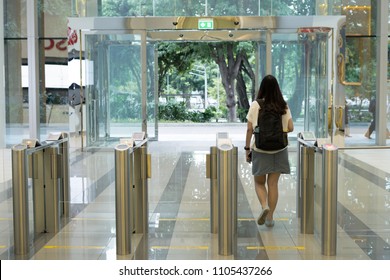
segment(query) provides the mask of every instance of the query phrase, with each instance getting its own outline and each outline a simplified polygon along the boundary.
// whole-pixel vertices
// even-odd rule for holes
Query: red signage
[[[63,51],[67,50],[67,40],[65,39],[60,40],[57,42],[53,39],[48,39],[49,43],[49,46],[45,45],[44,49],[46,50],[50,50],[54,48],[54,46],[57,50],[61,51]]]

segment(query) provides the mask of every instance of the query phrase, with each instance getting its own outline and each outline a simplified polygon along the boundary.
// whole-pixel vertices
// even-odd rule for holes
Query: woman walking
[[[265,113],[271,110],[279,113],[282,117],[283,131],[287,133],[293,131],[294,127],[290,110],[281,92],[277,79],[273,75],[268,75],[263,78],[256,99],[258,100],[263,99],[264,108],[260,108],[260,104],[256,100],[252,102],[247,117],[247,126],[245,146],[247,162],[252,162],[252,174],[254,178],[256,193],[262,208],[259,216],[257,222],[260,226],[264,224],[268,227],[274,227],[274,213],[278,200],[278,182],[281,174],[290,174],[290,168],[287,147],[279,150],[269,151],[261,150],[256,147],[253,135],[253,131],[257,124],[259,110],[265,110]]]

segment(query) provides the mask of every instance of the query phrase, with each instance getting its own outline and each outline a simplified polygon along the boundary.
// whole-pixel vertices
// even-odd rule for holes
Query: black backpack
[[[258,115],[258,120],[257,125],[254,130],[255,140],[255,144],[256,148],[263,150],[269,151],[278,150],[285,148],[288,144],[287,132],[283,132],[282,117],[279,113],[272,111],[266,111],[264,108],[264,100],[257,100],[261,108],[260,109]]]

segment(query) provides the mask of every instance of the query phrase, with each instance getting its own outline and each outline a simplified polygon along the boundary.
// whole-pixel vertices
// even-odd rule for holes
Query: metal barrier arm
[[[146,145],[148,141],[148,138],[146,138],[142,140],[135,144],[137,145],[134,146],[130,148],[133,150],[140,148],[141,148],[141,147]]]
[[[48,141],[40,142],[41,145],[40,146],[32,147],[28,147],[27,152],[28,155],[35,153],[41,150],[47,149],[49,147],[61,144],[67,142],[68,142],[68,138],[63,138],[65,139],[61,139],[53,141]]]
[[[317,146],[317,143],[312,141],[307,141],[303,139],[298,137],[297,139],[299,143],[300,144],[301,144],[307,147],[313,148],[316,151],[314,152],[322,153],[322,148]]]

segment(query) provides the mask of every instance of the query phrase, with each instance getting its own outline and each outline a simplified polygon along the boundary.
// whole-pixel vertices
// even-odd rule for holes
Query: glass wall
[[[136,0],[119,1],[111,0],[86,0],[82,1],[74,1],[73,14],[81,16],[175,16],[270,16],[293,15],[316,15],[316,1],[287,1],[273,0],[267,1],[261,0],[226,0],[222,1],[210,0],[189,0],[185,1],[179,0],[146,0],[142,1]]]
[[[27,57],[26,53],[27,47],[26,4],[24,0],[19,1],[5,1],[4,4],[4,52],[5,88],[6,118],[7,130],[6,134],[11,135],[17,138],[21,130],[25,129],[28,123],[27,92],[23,92],[22,81],[22,67],[27,64]],[[7,139],[7,143],[15,141]]]
[[[317,10],[320,15],[346,15],[346,43],[345,66],[345,75],[344,79],[346,100],[346,135],[350,136],[345,139],[346,145],[375,145],[376,132],[375,129],[375,111],[370,110],[370,102],[374,105],[377,95],[377,49],[379,42],[377,36],[377,5],[380,5],[380,1],[362,0],[354,1],[337,0],[333,1],[320,1]],[[387,123],[389,127],[389,117],[387,113]],[[389,98],[387,98],[387,108],[389,103]],[[387,97],[390,92],[387,90]]]
[[[90,76],[85,79],[92,82],[87,84],[85,92],[87,101],[87,108],[86,112],[88,116],[87,129],[87,146],[106,144],[111,141],[118,141],[122,135],[127,135],[130,137],[133,133],[142,131],[141,86],[141,47],[140,43],[141,39],[140,35],[122,34],[103,35],[97,34],[86,35],[86,60],[87,60],[85,72]]]
[[[376,25],[378,1],[366,0],[350,1],[344,0],[293,1],[289,0],[275,1],[244,1],[228,0],[222,1],[202,0],[183,1],[173,0],[147,0],[142,2],[133,0],[123,1],[118,5],[117,1],[107,0],[98,1],[92,0],[88,1],[78,1],[74,7],[76,14],[82,14],[86,16],[218,16],[231,15],[235,16],[258,15],[264,16],[275,15],[345,15],[347,19],[346,30],[347,39],[345,60],[346,64],[344,80],[345,90],[345,131],[347,136],[355,136],[346,138],[346,145],[353,144],[375,145],[375,133],[369,128],[373,119],[373,113],[368,110],[370,101],[375,99],[376,93],[376,57],[377,43],[376,34],[377,30]]]
[[[385,148],[373,148],[368,153],[365,149],[353,148],[340,149],[338,154],[339,158],[338,171],[338,206],[339,220],[344,222],[343,230],[353,239],[363,252],[375,259],[375,254],[372,250],[374,244],[380,244],[380,248],[386,248],[385,242],[388,242],[388,238],[380,233],[380,225],[384,225],[387,229],[389,224],[390,186],[390,175],[388,167],[384,163],[383,158],[389,158],[389,149]],[[362,239],[360,233],[370,230],[373,233]],[[380,259],[389,259],[384,256],[387,250],[382,250]],[[351,215],[354,209],[361,209],[355,215]],[[360,228],[360,230],[355,229]]]
[[[67,101],[69,83],[68,79],[67,28],[67,18],[70,14],[70,1],[63,1],[39,1],[35,15],[39,23],[37,31],[38,43],[38,71],[39,83],[38,88],[39,102],[40,138],[44,139],[50,131],[68,131],[69,121],[68,117],[69,113]],[[6,143],[8,147],[19,142],[24,138],[28,138],[29,132],[29,78],[28,57],[27,52],[28,48],[27,39],[29,35],[27,30],[28,18],[26,0],[4,0],[4,39],[5,59],[4,63],[5,75],[5,83],[7,138]]]
[[[314,132],[317,137],[322,138],[327,138],[328,132],[327,108],[329,103],[328,96],[329,89],[328,84],[329,76],[327,63],[328,55],[328,33],[329,29],[313,28],[305,28],[300,30],[295,34],[273,34],[272,59],[272,71],[278,80],[283,94],[288,103],[292,113],[295,127]]]
[[[73,112],[68,104],[68,97],[69,89],[72,83],[72,77],[69,77],[68,73],[72,73],[68,69],[68,55],[67,48],[68,44],[67,35],[67,17],[70,16],[71,6],[70,1],[66,0],[53,1],[47,0],[38,1],[38,17],[39,27],[38,31],[39,37],[39,51],[40,55],[39,59],[40,71],[39,75],[40,77],[40,110],[41,132],[41,138],[43,139],[52,131],[69,131],[69,115]]]
[[[67,16],[223,16],[313,15],[347,15],[347,36],[345,80],[346,103],[348,111],[346,120],[349,126],[347,144],[375,145],[375,132],[370,135],[371,139],[364,137],[373,118],[369,108],[370,100],[377,95],[376,88],[376,54],[377,42],[376,35],[377,1],[367,0],[350,1],[342,0],[333,0],[302,1],[284,0],[263,1],[255,0],[227,0],[223,1],[207,0],[146,0],[142,1],[134,0],[119,1],[111,0],[58,0],[54,1],[39,0],[36,12],[39,23],[38,33],[39,41],[39,88],[41,136],[45,137],[50,131],[68,129],[70,123],[72,133],[78,129],[72,129],[72,117],[77,113],[78,107],[70,106],[68,98],[69,88],[76,79],[67,75],[73,71],[65,71],[71,65],[66,48],[68,39]],[[26,0],[4,0],[5,62],[5,81],[7,140],[8,146],[20,141],[23,135],[28,135],[28,110],[29,106],[28,94],[27,39],[27,18]],[[390,96],[388,91],[387,107],[390,107]],[[390,122],[390,115],[387,114],[388,122]]]
[[[375,132],[374,134],[375,127],[371,123],[375,116],[375,111],[370,110],[370,103],[375,103],[376,93],[376,53],[377,44],[376,35],[376,26],[375,22],[376,14],[376,6],[374,2],[372,6],[370,1],[359,1],[358,5],[351,3],[343,3],[345,6],[340,13],[347,16],[346,36],[347,38],[345,79],[346,89],[346,104],[349,110],[348,120],[350,128],[350,136],[356,135],[355,138],[359,138],[363,135],[367,144],[374,144]],[[356,142],[352,138],[350,142]]]

